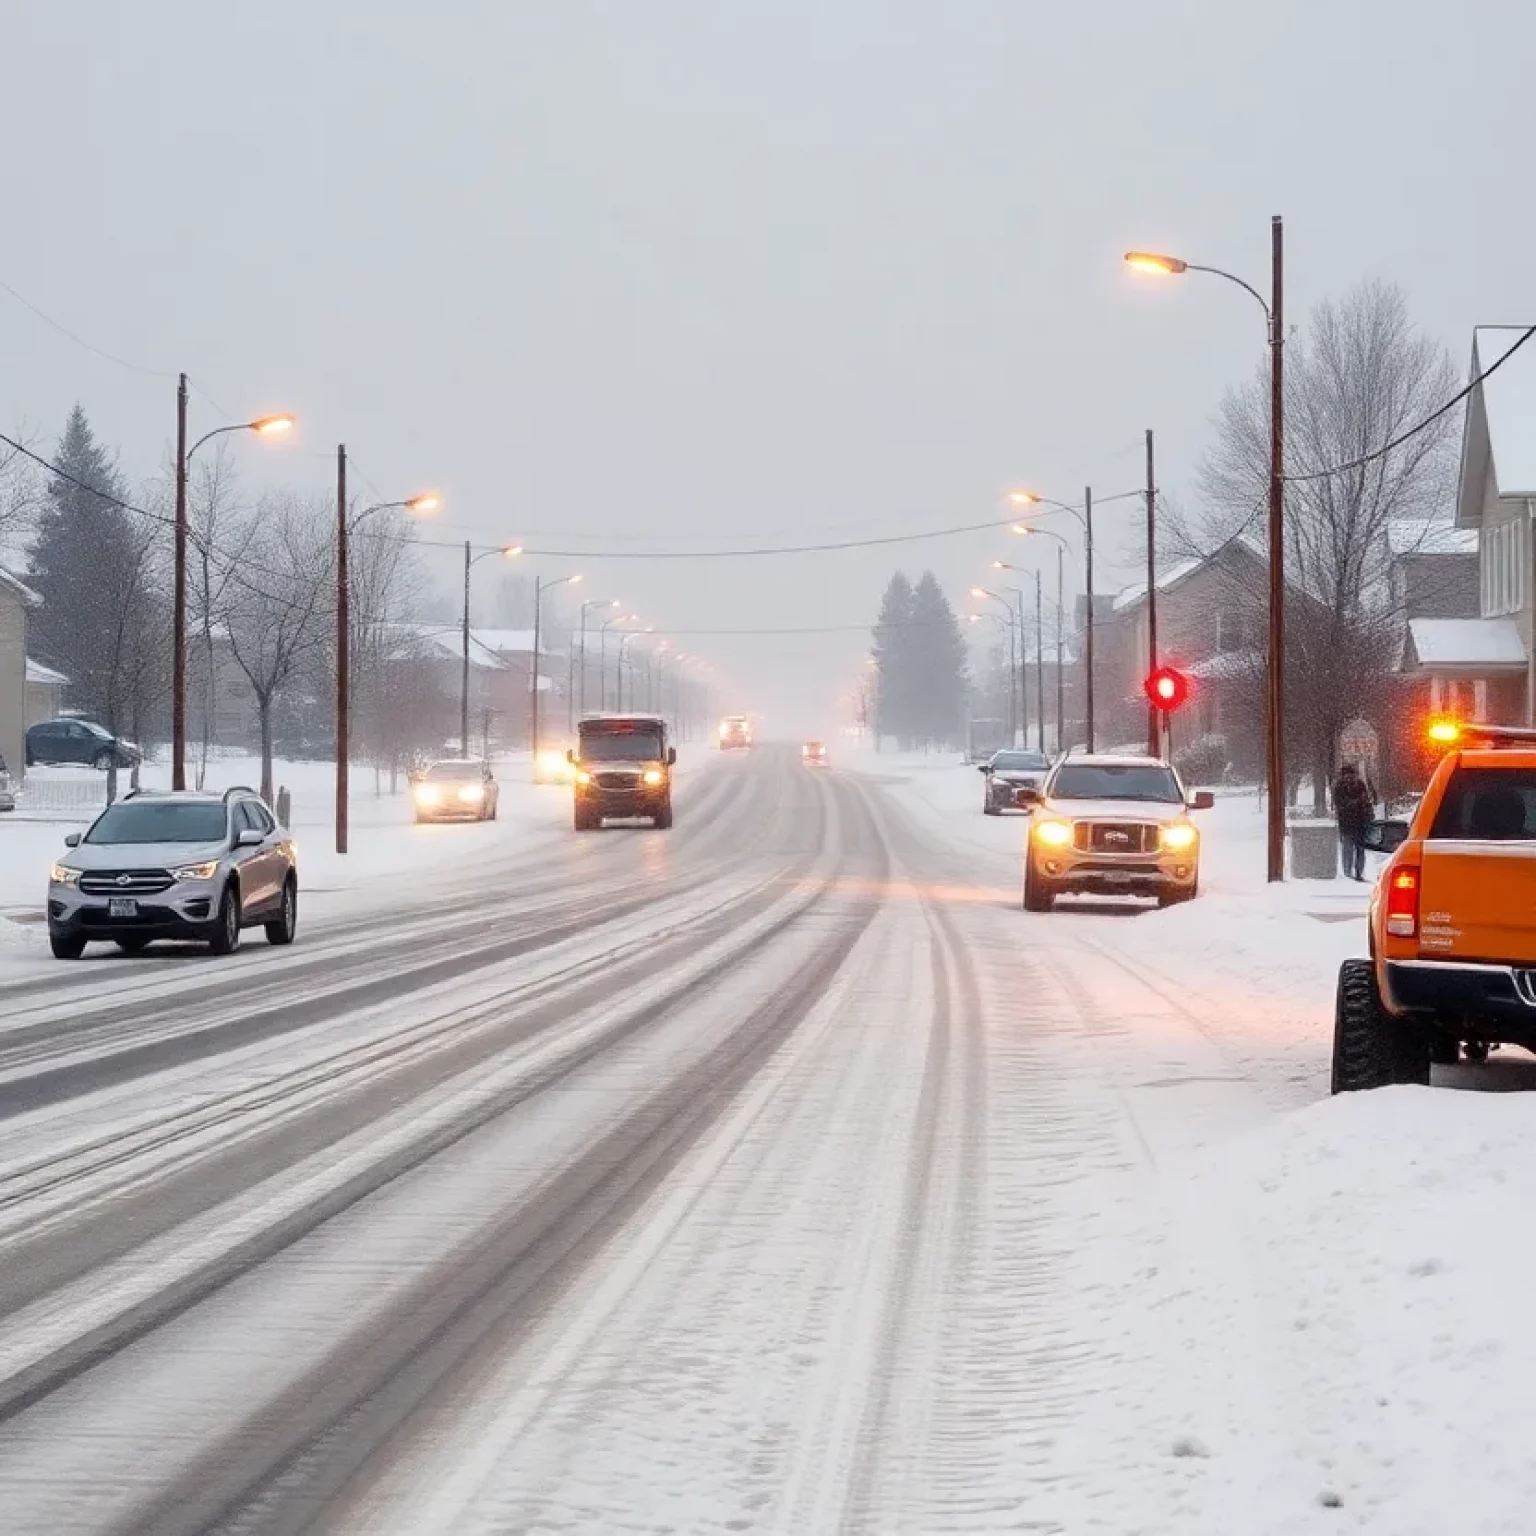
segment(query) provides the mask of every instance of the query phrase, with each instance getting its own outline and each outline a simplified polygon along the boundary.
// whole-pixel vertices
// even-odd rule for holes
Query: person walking
[[[1346,877],[1359,881],[1364,881],[1365,829],[1374,812],[1373,793],[1353,762],[1346,762],[1341,768],[1333,786],[1333,804]]]

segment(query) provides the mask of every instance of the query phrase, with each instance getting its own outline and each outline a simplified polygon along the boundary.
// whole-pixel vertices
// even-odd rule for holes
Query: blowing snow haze
[[[332,445],[346,440],[369,483],[391,498],[431,484],[446,497],[434,536],[578,550],[590,593],[619,595],[661,630],[868,625],[892,569],[934,570],[958,605],[998,541],[981,534],[844,555],[694,563],[603,559],[598,551],[741,546],[908,533],[985,521],[1018,483],[1063,499],[1138,487],[1142,429],[1157,429],[1163,489],[1184,495],[1222,391],[1259,364],[1263,327],[1238,294],[1140,283],[1121,270],[1120,252],[1139,243],[1262,274],[1270,214],[1283,212],[1290,235],[1290,314],[1370,274],[1401,282],[1423,327],[1456,345],[1477,317],[1524,317],[1533,214],[1509,189],[1508,153],[1525,132],[1513,61],[1529,54],[1536,21],[1502,4],[1294,4],[1274,27],[1233,7],[1107,3],[1083,9],[967,3],[537,5],[271,2],[254,11],[194,1],[12,0],[4,100],[10,229],[0,276],[60,325],[135,369],[89,352],[9,298],[0,306],[10,417],[51,445],[77,400],[135,483],[162,471],[171,436],[173,373],[192,374],[195,429],[281,407],[300,418],[292,443],[237,455],[240,480],[327,491]],[[740,706],[806,722],[827,720],[869,644],[860,629],[797,640],[692,634],[686,648],[716,662]],[[1128,580],[1137,558],[1134,503],[1105,519],[1103,567]],[[440,553],[433,578],[452,595],[455,557]],[[1496,208],[1500,240],[1466,238]]]

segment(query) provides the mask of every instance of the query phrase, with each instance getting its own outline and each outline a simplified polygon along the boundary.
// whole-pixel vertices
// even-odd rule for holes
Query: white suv
[[[114,942],[127,953],[137,952],[158,938],[206,942],[214,954],[228,955],[238,948],[243,928],[262,926],[271,945],[291,944],[296,932],[298,887],[295,846],[258,795],[242,787],[218,794],[131,792],[101,813],[85,833],[66,837],[67,852],[51,871],[47,907],[50,944],[56,959],[79,959],[88,942]]]

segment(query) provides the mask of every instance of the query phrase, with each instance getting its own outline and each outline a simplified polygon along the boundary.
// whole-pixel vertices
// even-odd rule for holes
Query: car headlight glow
[[[483,800],[485,792],[484,787],[480,785],[466,785],[459,790],[458,799],[465,803],[475,803]]]
[[[79,882],[81,871],[68,866],[56,863],[52,867],[50,873],[50,879],[52,883],[65,886],[75,886]]]
[[[590,785],[592,782],[592,776],[588,771],[577,769],[574,775],[575,782],[580,785]]]
[[[646,786],[655,786],[660,785],[663,781],[663,775],[661,771],[657,769],[646,769],[643,775],[643,781]]]
[[[1186,823],[1172,823],[1161,826],[1159,834],[1160,844],[1163,849],[1178,851],[1188,849],[1194,846],[1198,838],[1198,833],[1195,827]]]
[[[541,776],[548,778],[560,778],[565,776],[569,766],[564,755],[558,751],[551,750],[540,753],[539,766]]]
[[[219,867],[219,860],[213,860],[197,864],[179,867],[171,871],[174,879],[178,881],[201,881],[213,878]]]
[[[440,799],[440,792],[437,786],[429,784],[421,784],[416,787],[415,797],[418,804],[425,806],[436,805]]]
[[[1035,841],[1050,847],[1066,847],[1072,842],[1073,830],[1071,823],[1057,820],[1041,820],[1033,825],[1031,834]]]

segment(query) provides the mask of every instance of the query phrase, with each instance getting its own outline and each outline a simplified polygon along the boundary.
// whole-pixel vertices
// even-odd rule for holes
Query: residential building
[[[45,666],[31,657],[27,657],[25,665],[25,722],[27,726],[58,717],[63,708],[64,694],[70,680],[65,675]]]
[[[40,598],[17,577],[0,568],[0,753],[12,774],[19,778],[25,770],[25,731],[27,723],[27,633],[29,613],[40,605]]]

